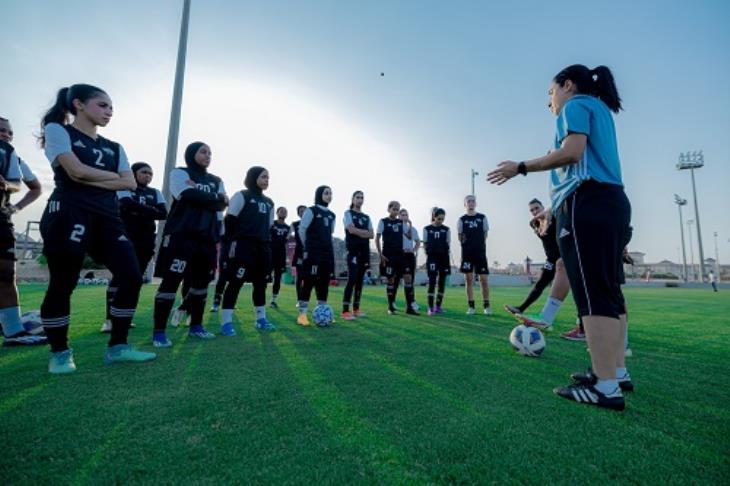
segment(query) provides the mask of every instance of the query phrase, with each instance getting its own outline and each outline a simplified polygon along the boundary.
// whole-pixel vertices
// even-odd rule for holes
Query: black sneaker
[[[573,384],[565,387],[554,388],[554,393],[561,397],[581,403],[619,411],[623,411],[625,407],[624,398],[619,388],[610,394],[603,394],[592,385]]]
[[[595,385],[598,380],[597,376],[589,369],[586,373],[580,373],[580,372],[571,374],[571,378],[575,384],[582,385]],[[622,392],[634,392],[634,386],[628,373],[625,377],[617,379],[620,388]]]
[[[411,308],[408,308],[405,313],[409,315],[420,316],[420,313],[417,311]]]
[[[34,335],[24,331],[22,331],[12,336],[5,336],[3,342],[3,346],[9,347],[22,346],[28,346],[43,345],[47,344],[47,340],[46,336],[40,335]]]
[[[390,307],[387,312],[388,312],[389,315],[396,315],[397,313],[396,309],[392,307]]]
[[[504,304],[504,309],[511,314],[515,316],[520,316],[522,315],[522,311],[518,308],[515,306]]]
[[[274,309],[278,309],[279,306],[278,305],[275,301],[271,301],[270,303],[270,307]]]

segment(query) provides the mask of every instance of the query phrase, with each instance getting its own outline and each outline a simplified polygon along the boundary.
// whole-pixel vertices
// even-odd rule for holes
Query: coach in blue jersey
[[[360,309],[360,302],[365,272],[370,268],[370,253],[369,240],[373,238],[373,229],[370,217],[361,211],[364,200],[364,193],[358,190],[353,193],[350,208],[344,212],[345,239],[347,250],[348,280],[343,295],[343,308],[341,317],[345,320],[351,320],[355,318],[364,316]],[[353,311],[350,312],[351,302]]]
[[[147,361],[155,358],[155,354],[135,350],[127,344],[127,336],[143,280],[132,244],[128,237],[119,213],[116,192],[120,190],[134,190],[136,186],[125,152],[121,145],[99,135],[96,130],[107,125],[113,114],[111,99],[102,89],[87,84],[76,84],[58,91],[55,103],[42,119],[41,141],[54,173],[55,188],[48,200],[40,225],[50,277],[48,288],[41,307],[41,315],[52,353],[49,368],[50,373],[70,373],[76,369],[68,339],[71,296],[87,253],[110,270],[118,286],[111,308],[112,329],[108,347],[104,357],[106,363],[126,361]],[[73,122],[68,124],[69,115],[73,116]]]
[[[140,271],[144,273],[154,253],[157,224],[157,221],[167,219],[167,210],[165,200],[159,190],[149,187],[153,174],[151,166],[144,162],[136,162],[131,167],[137,186],[133,191],[126,190],[117,192],[121,217],[124,223],[128,236],[134,247]],[[111,331],[111,305],[117,290],[118,282],[114,278],[110,281],[107,291],[107,318],[101,329],[102,333]]]
[[[459,218],[457,225],[458,238],[461,244],[461,262],[460,271],[464,274],[468,305],[467,314],[471,315],[475,314],[475,308],[473,284],[475,272],[479,277],[483,301],[483,312],[487,315],[491,314],[489,297],[488,276],[489,272],[486,254],[486,241],[489,230],[489,225],[486,215],[476,212],[476,197],[468,194],[463,201],[468,212]]]
[[[332,189],[328,186],[319,186],[315,192],[315,205],[308,208],[303,214],[299,228],[299,234],[304,247],[302,272],[303,270],[303,281],[297,323],[303,326],[308,326],[307,311],[309,300],[314,287],[319,306],[327,303],[330,279],[334,276],[334,250],[332,242],[332,235],[335,225],[335,214],[328,207],[332,198]]]
[[[554,390],[559,396],[582,403],[623,411],[625,404],[621,388],[629,388],[630,379],[624,364],[624,335],[626,327],[626,309],[621,287],[622,253],[629,229],[631,208],[623,187],[614,121],[611,114],[620,112],[621,103],[611,71],[605,66],[590,69],[582,65],[573,65],[564,69],[553,78],[549,91],[549,108],[557,117],[554,151],[545,156],[521,162],[503,161],[488,176],[489,182],[501,184],[519,174],[550,170],[552,208],[545,212],[543,219],[546,223],[553,216],[557,221],[557,237],[561,255],[565,264],[576,305],[583,320],[592,360],[592,373],[573,375],[574,385]]]
[[[271,272],[272,255],[271,250],[271,228],[274,217],[274,202],[262,193],[269,187],[269,173],[264,167],[254,166],[248,170],[244,183],[246,189],[238,192],[232,197],[225,219],[225,232],[229,241],[229,248],[225,265],[227,285],[223,296],[221,318],[221,335],[232,336],[236,334],[233,324],[233,316],[236,302],[242,286],[245,282],[251,282],[253,287],[252,296],[256,317],[255,328],[261,330],[274,330],[274,326],[266,319],[266,285]]]
[[[189,337],[209,339],[216,337],[204,328],[202,322],[209,284],[214,275],[216,259],[216,245],[221,240],[223,211],[229,203],[222,180],[208,171],[212,157],[210,146],[202,142],[193,142],[185,149],[185,167],[174,168],[170,174],[170,189],[173,200],[165,227],[160,251],[154,274],[162,279],[155,298],[153,343],[154,347],[168,347],[172,345],[165,333],[167,322],[180,283],[184,278],[190,281],[190,290],[185,297],[190,316]]]

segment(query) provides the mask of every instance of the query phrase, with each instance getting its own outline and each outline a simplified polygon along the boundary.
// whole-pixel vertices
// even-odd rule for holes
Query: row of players
[[[621,253],[630,236],[630,204],[624,192],[612,112],[618,113],[622,106],[611,71],[603,65],[592,70],[579,64],[564,69],[551,80],[548,107],[556,117],[555,147],[548,155],[524,161],[503,161],[486,176],[489,182],[500,185],[519,175],[550,170],[551,207],[538,215],[542,235],[555,215],[556,239],[591,352],[593,372],[573,376],[574,384],[553,390],[560,396],[577,402],[621,410],[625,407],[622,392],[630,383],[622,344],[626,326],[626,305],[621,289]],[[71,296],[86,253],[105,265],[114,274],[109,306],[111,337],[104,358],[107,363],[153,360],[156,354],[135,350],[126,341],[142,283],[139,261],[119,214],[117,192],[138,189],[122,146],[98,135],[97,128],[108,124],[113,113],[111,99],[102,89],[79,83],[59,91],[54,104],[41,121],[41,142],[54,173],[55,187],[44,212],[40,226],[51,279],[40,312],[52,355],[48,369],[54,373],[69,373],[76,369],[68,342]],[[208,172],[212,154],[209,145],[195,141],[185,150],[185,165],[170,174],[173,201],[164,231],[155,274],[162,279],[155,298],[153,343],[159,348],[172,345],[164,332],[181,280],[188,279],[190,288],[185,297],[191,318],[190,336],[206,339],[214,336],[201,326],[205,301],[216,263],[215,247],[225,226],[229,243],[224,270],[228,277],[222,303],[224,321],[228,310],[231,314],[243,281],[252,282],[257,328],[272,329],[265,315],[265,290],[270,267],[269,229],[273,221],[273,202],[262,193],[268,188],[268,172],[260,166],[248,170],[244,191],[237,192],[229,203],[222,181]],[[308,299],[315,287],[320,301],[326,301],[329,278],[333,269],[332,234],[335,216],[327,207],[333,194],[328,186],[318,187],[314,205],[304,211],[298,233],[303,245],[301,283],[299,288],[300,324],[304,324]],[[434,213],[434,221],[426,238],[429,272],[435,276],[429,294],[448,267],[448,230],[437,220],[444,215]],[[406,260],[387,252],[403,249],[401,234],[387,242],[384,237],[380,261],[389,279],[389,305],[393,309],[395,279],[402,273],[412,302],[412,281],[405,279]],[[7,196],[19,188],[19,162],[11,145],[3,145],[0,162],[3,208],[10,207]],[[2,263],[0,279],[8,289],[14,278],[14,264]],[[439,304],[429,301],[429,309],[436,312]],[[484,235],[473,241],[482,247]]]

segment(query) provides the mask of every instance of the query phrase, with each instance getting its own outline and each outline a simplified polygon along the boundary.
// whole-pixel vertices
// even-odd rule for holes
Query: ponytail
[[[69,115],[76,115],[76,111],[73,102],[76,98],[83,103],[101,93],[106,94],[103,90],[97,87],[86,84],[74,84],[73,86],[61,88],[58,92],[54,103],[43,116],[41,122],[41,130],[39,140],[42,147],[45,145],[45,135],[44,137],[45,126],[50,123],[57,123],[63,125],[67,124],[69,120]]]
[[[556,75],[553,80],[562,87],[568,79],[576,86],[576,93],[590,95],[601,99],[612,112],[617,113],[622,109],[621,99],[616,88],[613,76],[609,68],[602,65],[592,69],[580,64],[575,64],[565,68]]]

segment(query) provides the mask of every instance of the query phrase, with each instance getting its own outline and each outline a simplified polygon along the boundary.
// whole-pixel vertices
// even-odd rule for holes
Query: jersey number
[[[97,156],[95,163],[96,166],[105,167],[105,166],[101,161],[103,157],[103,152],[100,150],[96,148],[92,149],[93,153]]]
[[[75,224],[70,236],[70,240],[79,243],[81,243],[81,239],[80,237],[84,235],[85,231],[85,226],[80,224]]]
[[[241,267],[237,270],[236,277],[238,279],[243,279],[243,278],[245,274],[245,268]]]
[[[316,265],[312,265],[311,268],[311,275],[317,275],[318,273],[318,266]]]
[[[184,272],[187,262],[184,260],[174,259],[170,267],[170,271],[181,274]]]
[[[440,234],[440,232],[436,232],[435,234],[434,232],[434,237],[435,239],[439,239],[440,237],[441,232]]]

